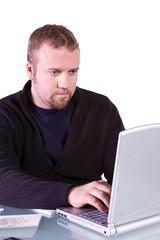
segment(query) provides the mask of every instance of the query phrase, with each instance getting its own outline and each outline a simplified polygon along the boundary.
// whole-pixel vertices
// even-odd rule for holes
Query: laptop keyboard
[[[88,220],[101,224],[107,223],[108,218],[108,214],[105,214],[99,211],[99,210],[96,210],[88,212],[82,214],[78,214],[78,216],[82,217]]]

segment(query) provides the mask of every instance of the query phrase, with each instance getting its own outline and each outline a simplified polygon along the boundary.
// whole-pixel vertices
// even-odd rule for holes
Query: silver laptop
[[[109,236],[123,233],[140,228],[145,227],[160,222],[160,124],[155,124],[153,125],[143,126],[123,131],[119,135],[114,172],[110,204],[108,214],[99,216],[97,221],[96,215],[101,213],[99,211],[91,207],[86,207],[78,209],[71,207],[59,208],[56,210],[58,214],[69,219],[69,220]],[[94,217],[92,218],[92,213]]]

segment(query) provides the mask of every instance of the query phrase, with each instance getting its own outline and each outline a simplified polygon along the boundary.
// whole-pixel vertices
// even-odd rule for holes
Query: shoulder
[[[78,87],[77,88],[76,90],[80,97],[80,98],[84,97],[82,98],[87,98],[88,100],[97,101],[97,100],[102,102],[105,101],[110,101],[108,97],[106,96],[92,91]]]
[[[20,109],[19,104],[17,100],[17,93],[10,95],[5,97],[0,100],[0,124],[1,126],[5,126],[7,123],[7,127],[9,123],[9,126],[13,126],[15,118],[16,119],[17,119],[19,110]]]
[[[31,83],[30,82],[29,80],[25,85],[23,89],[13,94],[7,96],[1,99],[0,100],[0,109],[2,109],[4,107],[13,109],[16,108],[21,108],[22,105],[26,105],[27,103],[27,93],[30,88]]]
[[[17,93],[15,93],[5,97],[1,99],[0,100],[0,110],[6,109],[9,108],[13,108],[17,106],[18,108],[18,98],[19,92]]]
[[[123,127],[122,121],[118,110],[114,103],[110,100],[107,96],[87,90],[77,87],[75,94],[76,103],[75,110],[75,115],[78,114],[77,120],[78,118],[79,122],[82,118],[83,119],[83,123],[86,122],[93,126],[99,127],[99,129],[105,129],[103,128],[110,129],[112,125],[113,126],[120,126],[119,129],[122,129]]]
[[[89,90],[84,89],[77,87],[75,95],[78,100],[79,103],[81,104],[85,104],[85,105],[90,107],[92,106],[96,108],[107,108],[105,107],[110,108],[114,106],[114,105],[110,99],[106,96]]]

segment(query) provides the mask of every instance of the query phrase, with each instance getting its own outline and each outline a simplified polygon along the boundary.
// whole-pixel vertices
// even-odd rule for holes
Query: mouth
[[[62,97],[70,95],[69,94],[69,92],[58,92],[54,95],[59,96],[61,97],[62,95]]]
[[[61,97],[67,96],[70,94],[68,93],[59,93],[55,95],[58,96],[63,96]]]

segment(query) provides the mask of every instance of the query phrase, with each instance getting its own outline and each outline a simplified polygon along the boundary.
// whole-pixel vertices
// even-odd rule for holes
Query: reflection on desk
[[[153,225],[149,227],[141,229],[115,237],[107,237],[101,234],[91,230],[87,229],[64,218],[54,215],[53,218],[42,217],[41,221],[38,228],[32,227],[26,228],[10,229],[6,229],[0,230],[0,240],[5,239],[12,237],[18,238],[22,240],[45,240],[43,239],[50,240],[88,240],[86,239],[95,240],[151,240],[160,240],[160,224]],[[29,210],[12,208],[3,206],[5,210],[1,215],[29,214],[33,213]]]

